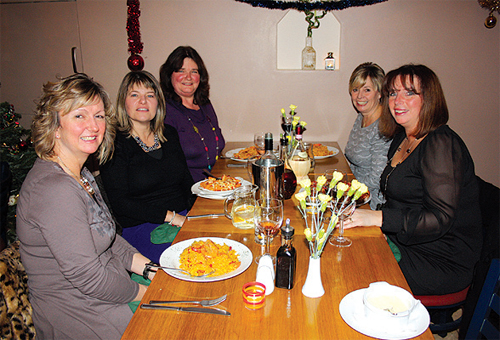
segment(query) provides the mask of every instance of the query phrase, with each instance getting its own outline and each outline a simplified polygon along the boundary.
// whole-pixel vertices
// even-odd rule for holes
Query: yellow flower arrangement
[[[309,244],[310,251],[312,258],[319,258],[323,251],[325,243],[337,224],[340,215],[345,211],[351,208],[362,195],[368,192],[367,186],[354,179],[350,185],[340,181],[345,177],[341,172],[335,171],[325,193],[321,193],[327,181],[326,176],[319,176],[316,181],[316,186],[312,188],[312,181],[308,178],[298,182],[302,189],[294,195],[299,204],[297,207],[301,213],[306,223],[306,227],[304,234]],[[336,193],[334,197],[330,195],[335,188]],[[329,217],[327,213],[331,213]]]

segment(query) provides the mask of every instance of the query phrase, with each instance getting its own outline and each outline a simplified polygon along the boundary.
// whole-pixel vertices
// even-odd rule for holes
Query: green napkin
[[[180,227],[178,227],[174,226],[169,223],[165,223],[160,225],[152,231],[150,235],[150,239],[153,244],[158,244],[169,243],[173,242],[173,241],[177,234],[180,229]]]
[[[132,273],[131,278],[132,280],[141,284],[149,286],[151,282],[148,278],[148,280],[146,280],[141,276],[134,273]],[[128,304],[133,313],[135,313],[135,312],[138,307],[140,303],[140,301],[133,301],[129,303]]]
[[[401,259],[401,253],[399,249],[394,242],[392,242],[387,236],[387,241],[389,245],[391,250],[397,261],[399,263]]]

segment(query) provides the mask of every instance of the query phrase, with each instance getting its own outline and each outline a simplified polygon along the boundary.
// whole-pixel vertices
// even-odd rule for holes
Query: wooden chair
[[[16,241],[6,248],[0,253],[0,333],[2,339],[34,339],[36,334],[32,318],[32,307],[28,298],[28,280],[26,272],[21,262],[19,250],[19,241]]]
[[[500,298],[499,294],[500,286],[500,263],[499,259],[493,259],[491,264],[472,318],[466,335],[466,339],[500,339],[499,321],[500,309]]]

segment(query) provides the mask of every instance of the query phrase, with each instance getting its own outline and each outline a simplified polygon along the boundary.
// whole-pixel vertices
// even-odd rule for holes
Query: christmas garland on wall
[[[143,50],[143,44],[141,40],[140,27],[139,21],[140,13],[140,0],[127,0],[128,12],[128,16],[127,23],[126,27],[128,36],[128,43],[129,47],[128,50],[131,54],[127,61],[127,65],[131,71],[141,71],[144,67],[144,59],[140,55]]]
[[[260,7],[264,8],[285,10],[290,9],[296,9],[300,11],[324,10],[326,11],[347,9],[345,8],[354,7],[365,6],[387,1],[388,0],[334,0],[336,1],[328,0],[319,1],[305,0],[290,1],[272,0],[263,1],[243,0],[237,0],[235,1],[247,3],[255,7]]]

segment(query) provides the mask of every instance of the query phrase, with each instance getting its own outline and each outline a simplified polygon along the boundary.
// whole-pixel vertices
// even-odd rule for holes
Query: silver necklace
[[[138,136],[132,135],[133,138],[144,151],[147,152],[153,151],[159,148],[159,139],[157,134],[155,134],[154,137],[154,143],[152,146],[148,147]]]
[[[80,174],[80,176],[75,175],[71,170],[62,160],[58,155],[57,157],[59,161],[60,161],[62,166],[68,170],[74,177],[79,178],[79,180],[85,190],[92,196],[93,196],[95,192],[93,188],[90,184],[88,180]]]

